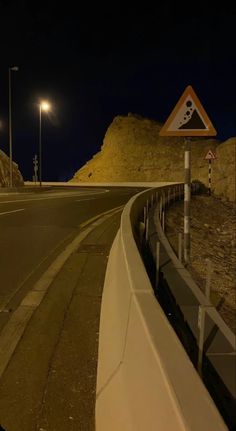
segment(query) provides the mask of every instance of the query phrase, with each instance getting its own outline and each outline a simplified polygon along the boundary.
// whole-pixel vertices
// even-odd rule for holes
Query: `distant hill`
[[[159,122],[128,113],[128,116],[116,116],[107,131],[100,151],[80,169],[76,172],[71,181],[88,182],[112,182],[141,181],[184,181],[184,156],[185,142],[183,137],[160,137],[159,132],[162,126]],[[215,139],[191,138],[191,159],[192,179],[197,179],[208,186],[208,161],[204,158],[210,148],[216,155],[218,159],[212,162],[212,189],[215,194],[230,200],[235,200],[235,158],[236,138],[231,138],[222,143]]]
[[[0,188],[3,187],[8,187],[10,184],[10,175],[9,158],[4,152],[0,150]],[[22,176],[18,168],[18,166],[14,161],[13,164],[13,186],[22,186],[24,185],[24,181]]]

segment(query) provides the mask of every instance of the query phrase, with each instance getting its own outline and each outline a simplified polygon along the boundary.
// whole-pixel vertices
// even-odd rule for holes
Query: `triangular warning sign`
[[[215,136],[217,133],[209,118],[196,94],[191,86],[188,86],[185,90],[166,122],[159,133],[160,136]]]
[[[213,151],[209,150],[206,155],[205,158],[206,160],[210,160],[215,159],[217,158],[215,154],[214,155]]]

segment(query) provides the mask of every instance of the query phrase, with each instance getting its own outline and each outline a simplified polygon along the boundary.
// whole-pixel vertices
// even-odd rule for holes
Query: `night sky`
[[[44,98],[52,103],[52,113],[43,115],[42,130],[42,180],[65,181],[100,149],[106,130],[116,115],[127,115],[130,111],[164,123],[187,85],[192,85],[218,133],[217,138],[223,140],[236,135],[236,52],[235,48],[236,8],[225,1],[211,8],[196,2],[190,4],[196,12],[178,5],[182,2],[159,1],[156,6],[148,6],[148,1],[141,4],[112,2],[105,6],[98,2],[88,2],[83,7],[81,2],[64,2],[0,1],[0,148],[9,155],[8,130],[8,67],[19,66],[19,72],[12,72],[12,107],[13,159],[17,162],[25,180],[31,180],[33,173],[33,156],[38,153],[39,126],[39,100]]]

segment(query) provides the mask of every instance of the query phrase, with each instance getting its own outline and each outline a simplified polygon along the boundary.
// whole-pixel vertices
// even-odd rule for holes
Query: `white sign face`
[[[205,157],[206,160],[210,160],[215,159],[217,158],[215,154],[210,150],[209,150]]]
[[[200,101],[191,86],[188,86],[185,90],[171,114],[159,133],[161,137],[162,136],[215,136],[216,132]]]
[[[173,120],[170,124],[168,128],[169,131],[178,131],[185,130],[192,131],[208,129],[202,117],[200,112],[195,103],[190,95],[188,95],[182,104]]]

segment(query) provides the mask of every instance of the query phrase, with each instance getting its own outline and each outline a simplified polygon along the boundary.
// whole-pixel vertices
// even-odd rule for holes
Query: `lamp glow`
[[[45,111],[46,112],[50,110],[50,104],[46,101],[42,101],[40,104],[42,111]]]

